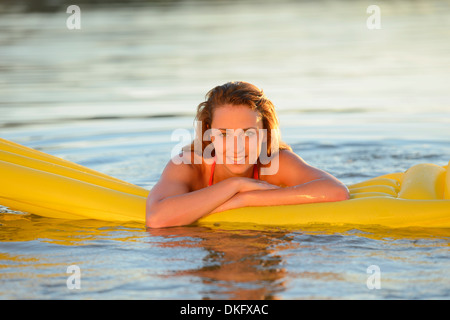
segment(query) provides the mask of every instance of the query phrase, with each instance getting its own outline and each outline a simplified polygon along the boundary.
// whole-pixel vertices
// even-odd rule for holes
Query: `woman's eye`
[[[218,137],[223,137],[223,138],[231,135],[229,134],[231,133],[224,132],[220,132],[220,131],[216,133],[215,136]]]
[[[214,131],[210,134],[213,136],[218,137],[224,137],[226,136],[226,132],[218,131]]]
[[[217,131],[217,132],[212,135],[214,135],[218,137],[225,137],[230,136],[230,137],[234,136],[234,131]],[[242,134],[247,137],[252,137],[256,135],[256,132],[252,131],[246,131]],[[243,135],[241,134],[240,134],[241,136]]]

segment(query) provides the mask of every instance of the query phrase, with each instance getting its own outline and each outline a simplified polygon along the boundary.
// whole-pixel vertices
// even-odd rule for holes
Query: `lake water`
[[[185,1],[93,6],[81,1],[81,30],[67,30],[65,6],[53,12],[25,11],[3,6],[0,12],[0,137],[52,154],[149,189],[156,183],[176,144],[170,136],[178,128],[192,129],[195,109],[210,88],[231,80],[245,80],[261,86],[277,107],[282,137],[307,162],[331,173],[348,184],[387,173],[403,171],[417,163],[447,164],[450,159],[450,40],[449,1],[380,1],[381,29],[369,30],[366,23],[370,1],[279,1],[275,2],[225,1]],[[0,208],[0,299],[448,299],[450,295],[449,229],[390,229],[374,226],[311,226],[296,230],[267,229],[261,230],[210,228],[196,226],[151,230],[134,223],[122,224],[90,220],[72,221],[45,218]],[[77,265],[81,271],[81,289],[67,288],[67,267]],[[381,275],[381,289],[368,289],[368,267],[378,265]]]

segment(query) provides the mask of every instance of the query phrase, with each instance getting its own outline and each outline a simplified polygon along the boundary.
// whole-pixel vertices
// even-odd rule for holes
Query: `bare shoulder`
[[[325,172],[314,167],[309,164],[301,157],[292,151],[288,150],[280,150],[271,160],[270,164],[265,165],[266,168],[273,167],[273,170],[265,170],[268,172],[273,172],[273,174],[267,176],[265,180],[273,184],[289,186],[292,186],[308,182],[312,180],[321,178],[327,175]]]
[[[303,169],[307,170],[310,166],[304,159],[294,152],[289,150],[281,150],[278,154],[279,158],[280,166],[281,169],[285,169],[285,171],[287,171],[293,167],[297,167],[299,169]]]
[[[163,180],[170,180],[171,182],[178,181],[183,182],[189,186],[197,177],[199,173],[202,161],[201,157],[193,152],[189,151],[184,151],[171,158],[166,165],[161,175],[160,181]]]
[[[198,179],[199,173],[198,165],[195,164],[195,155],[185,151],[173,157],[169,160],[164,169],[157,184],[153,187],[149,195],[149,202],[163,199],[167,197],[187,193],[195,189],[195,183]]]

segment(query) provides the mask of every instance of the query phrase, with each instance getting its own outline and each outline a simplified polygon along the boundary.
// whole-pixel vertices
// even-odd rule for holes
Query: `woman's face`
[[[239,174],[244,172],[257,161],[259,155],[261,150],[261,146],[264,136],[264,132],[258,129],[263,129],[262,121],[258,112],[251,110],[247,105],[225,105],[216,108],[212,116],[211,131],[211,140],[214,146],[217,163],[223,163],[228,170],[234,174]]]

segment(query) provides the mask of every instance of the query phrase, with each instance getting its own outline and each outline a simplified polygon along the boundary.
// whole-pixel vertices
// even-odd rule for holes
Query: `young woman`
[[[262,206],[296,204],[345,200],[349,198],[348,190],[345,185],[331,175],[308,164],[287,145],[281,141],[275,107],[259,88],[249,83],[240,81],[227,83],[212,89],[197,109],[197,135],[192,144],[184,148],[180,154],[170,160],[163,171],[159,181],[152,189],[147,199],[146,216],[146,227],[154,228],[187,225],[208,214],[246,206]]]

